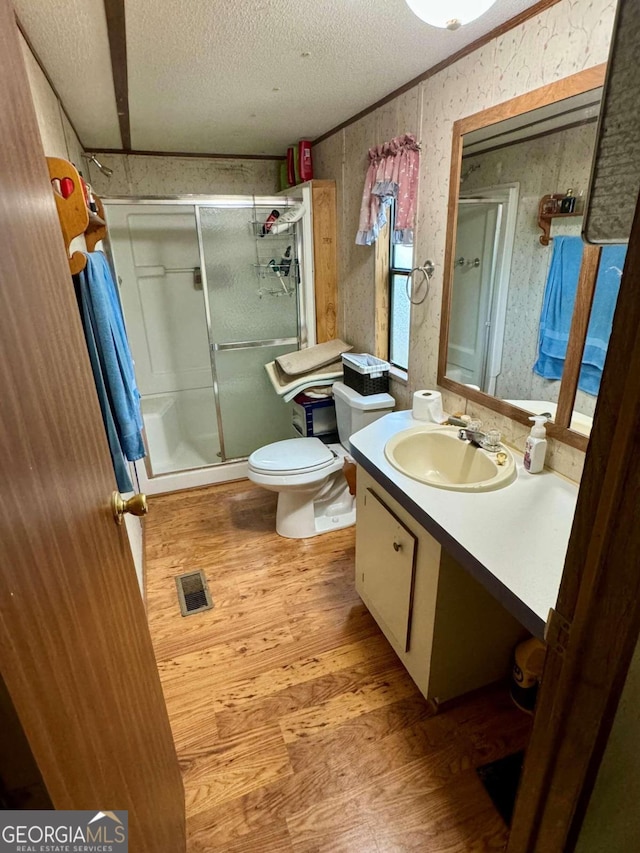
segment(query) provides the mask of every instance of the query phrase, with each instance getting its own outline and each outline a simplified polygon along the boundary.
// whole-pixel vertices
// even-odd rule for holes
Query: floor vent
[[[205,577],[202,571],[197,571],[184,574],[175,578],[176,582],[179,601],[182,616],[188,616],[206,610],[211,609],[213,605]]]

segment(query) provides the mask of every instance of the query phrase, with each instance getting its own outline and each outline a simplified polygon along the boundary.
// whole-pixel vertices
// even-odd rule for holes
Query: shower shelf
[[[278,264],[272,265],[269,263],[257,263],[253,265],[256,270],[259,277],[271,279],[280,277],[283,279],[290,279],[297,280],[298,266],[298,262],[294,259],[289,267],[289,272],[285,274],[280,268]]]
[[[281,238],[289,238],[295,235],[295,223],[288,223],[282,231],[276,234],[269,232],[263,235],[262,230],[264,226],[264,220],[259,221],[251,220],[250,224],[252,228],[254,236],[263,239],[271,241]]]
[[[282,289],[266,289],[262,288],[257,292],[260,298],[265,295],[277,297],[286,296],[292,297],[296,292],[295,286],[286,290]]]

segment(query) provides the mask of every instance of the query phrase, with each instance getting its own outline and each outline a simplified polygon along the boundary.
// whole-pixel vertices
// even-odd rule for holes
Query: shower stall
[[[314,342],[315,323],[310,205],[305,198],[305,214],[299,221],[274,228],[275,215],[303,202],[303,196],[271,197],[237,196],[199,198],[192,197],[173,199],[104,199],[109,238],[141,398],[147,458],[135,463],[141,490],[151,494],[246,477],[246,458],[256,447],[292,436],[291,410],[274,391],[263,366],[278,356]]]

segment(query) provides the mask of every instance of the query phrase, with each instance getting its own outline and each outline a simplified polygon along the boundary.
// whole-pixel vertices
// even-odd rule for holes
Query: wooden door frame
[[[640,479],[640,455],[638,451],[640,410],[640,201],[637,207],[617,303],[610,343],[597,404],[556,610],[566,622],[563,641],[549,646],[530,745],[528,749],[508,846],[508,853],[547,853],[574,849],[640,632],[640,529],[636,516]]]
[[[102,419],[11,2],[0,0],[0,149],[0,394],[0,674],[11,714],[14,710],[53,807],[59,809],[128,810],[130,849],[140,853],[184,853],[186,847],[184,790],[148,626],[125,530],[115,524],[109,501],[116,484]]]

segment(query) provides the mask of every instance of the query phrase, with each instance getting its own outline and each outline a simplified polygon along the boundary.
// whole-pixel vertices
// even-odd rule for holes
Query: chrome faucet
[[[479,430],[467,427],[459,429],[458,436],[460,440],[468,441],[473,447],[481,448],[487,436]]]

